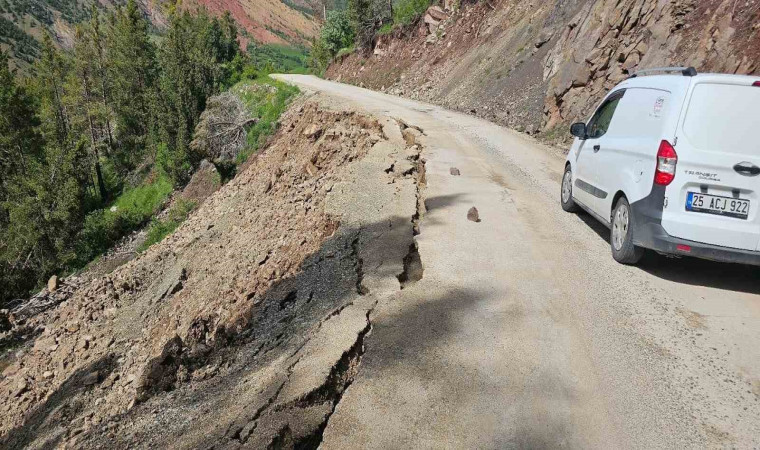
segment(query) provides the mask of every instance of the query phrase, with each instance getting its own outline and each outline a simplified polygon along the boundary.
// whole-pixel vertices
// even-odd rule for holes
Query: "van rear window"
[[[686,114],[684,125],[684,132],[691,145],[701,150],[751,155],[760,155],[760,87],[723,84],[702,83],[695,86]]]

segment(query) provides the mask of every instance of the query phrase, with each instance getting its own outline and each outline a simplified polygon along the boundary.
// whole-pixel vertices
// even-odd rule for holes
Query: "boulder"
[[[199,203],[200,204],[213,193],[221,187],[221,178],[214,164],[205,159],[200,162],[199,167],[192,176],[190,181],[185,187],[182,192],[182,198]]]
[[[318,138],[322,131],[322,129],[316,124],[314,124],[308,127],[302,132],[303,136],[310,138]]]
[[[545,44],[550,41],[552,37],[552,33],[551,30],[542,30],[544,31],[540,32],[535,42],[534,43],[535,48],[540,48]]]
[[[180,363],[180,357],[183,350],[183,341],[176,335],[164,344],[160,354],[150,360],[139,378],[135,400],[139,402],[146,400],[154,393],[162,391],[169,391],[174,388]]]
[[[467,214],[467,219],[473,222],[479,223],[481,221],[479,217],[479,213],[476,207],[471,207]]]
[[[426,14],[430,16],[435,20],[440,22],[449,18],[449,16],[441,7],[437,6],[432,6],[427,10]]]
[[[426,14],[423,19],[424,23],[428,26],[428,30],[430,34],[435,33],[440,23],[440,21],[436,19],[429,14]]]
[[[48,291],[53,292],[57,289],[59,285],[58,278],[56,275],[53,275],[48,281],[47,285]]]
[[[630,72],[639,64],[641,58],[638,52],[633,52],[629,54],[622,66],[622,70]]]
[[[82,385],[87,386],[91,386],[97,384],[100,380],[100,374],[98,371],[94,371],[92,372],[91,372],[86,375],[81,379]]]

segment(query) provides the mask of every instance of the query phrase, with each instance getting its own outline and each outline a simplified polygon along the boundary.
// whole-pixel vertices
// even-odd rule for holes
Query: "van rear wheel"
[[[612,225],[610,237],[613,258],[621,264],[635,265],[640,261],[644,254],[644,249],[633,244],[633,236],[634,230],[633,223],[631,219],[631,209],[626,197],[621,197],[618,201],[612,216]]]
[[[564,211],[569,212],[577,212],[579,208],[573,199],[572,194],[572,172],[571,167],[569,164],[566,168],[561,185],[561,204]]]

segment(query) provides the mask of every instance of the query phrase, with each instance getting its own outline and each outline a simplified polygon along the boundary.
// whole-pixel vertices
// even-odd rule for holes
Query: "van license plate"
[[[686,202],[686,210],[691,211],[732,217],[747,220],[750,206],[749,200],[718,196],[691,192],[689,191]]]

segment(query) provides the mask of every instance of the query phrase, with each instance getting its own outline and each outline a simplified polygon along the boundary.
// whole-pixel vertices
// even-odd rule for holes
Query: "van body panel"
[[[622,190],[631,204],[650,195],[656,164],[656,153],[664,132],[665,120],[673,106],[672,96],[669,91],[651,88],[632,87],[627,89],[608,131],[602,139],[600,150],[597,154],[596,166],[598,171],[597,180],[603,190],[611,194],[606,198],[599,201],[597,213],[605,217],[610,217],[614,206],[615,194]]]
[[[579,140],[574,147],[573,182],[573,197],[579,202],[589,209],[596,210],[597,204],[597,196],[595,196],[593,190],[596,166],[592,140]]]
[[[714,75],[698,77],[690,86],[676,132],[677,142],[675,146],[678,157],[675,179],[666,189],[667,206],[663,209],[662,226],[667,233],[677,238],[724,247],[746,250],[757,250],[760,243],[760,176],[749,176],[738,173],[734,168],[737,164],[760,167],[760,112],[757,107],[760,103],[760,87],[751,86],[755,78],[747,77]],[[747,219],[686,210],[689,193],[705,194],[731,200],[750,200]]]

